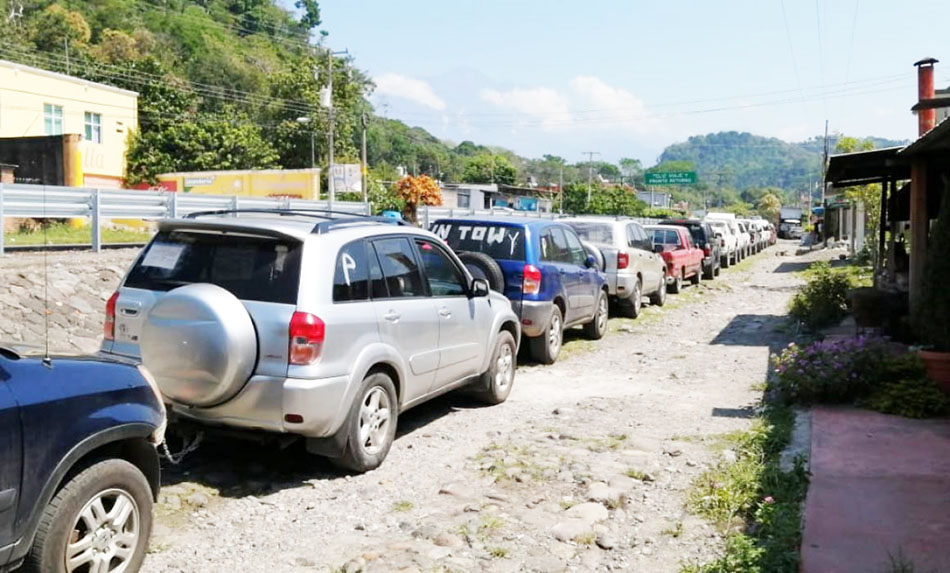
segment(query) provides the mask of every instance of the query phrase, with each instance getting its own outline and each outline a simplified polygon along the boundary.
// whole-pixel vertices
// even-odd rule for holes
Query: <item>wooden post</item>
[[[887,215],[887,194],[888,180],[886,177],[881,184],[880,209],[880,214],[878,232],[878,249],[876,270],[875,277],[875,285],[877,282],[877,276],[883,268],[886,251],[886,233],[885,231],[888,218]]]
[[[910,309],[912,313],[918,311],[922,293],[923,279],[927,249],[928,220],[927,207],[927,167],[926,160],[916,159],[911,164],[910,215],[909,294]]]

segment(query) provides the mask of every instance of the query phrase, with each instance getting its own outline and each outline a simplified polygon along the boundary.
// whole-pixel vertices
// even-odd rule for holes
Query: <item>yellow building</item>
[[[320,198],[320,168],[311,169],[278,169],[256,170],[213,171],[161,174],[157,176],[158,188],[187,193],[265,197],[287,197],[314,200]]]
[[[0,60],[0,138],[20,138],[42,136],[74,135],[63,139],[64,182],[68,185],[117,188],[122,186],[125,172],[125,157],[129,133],[138,127],[137,92],[126,90],[16,63]]]

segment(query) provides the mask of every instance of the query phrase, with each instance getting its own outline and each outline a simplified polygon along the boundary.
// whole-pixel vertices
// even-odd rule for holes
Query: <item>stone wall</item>
[[[6,254],[0,258],[0,341],[44,345],[46,328],[44,296],[46,283],[48,289],[49,329],[50,353],[93,353],[98,350],[102,337],[105,305],[140,249],[120,249],[98,253],[78,251],[50,253],[28,253]]]

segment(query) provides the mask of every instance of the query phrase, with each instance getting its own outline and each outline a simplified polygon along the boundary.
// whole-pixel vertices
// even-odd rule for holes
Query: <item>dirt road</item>
[[[690,482],[721,454],[713,446],[717,435],[745,427],[766,375],[770,350],[786,343],[788,327],[784,318],[787,302],[799,281],[794,273],[805,258],[777,254],[794,248],[781,244],[670,300],[665,308],[648,308],[638,320],[612,320],[610,336],[595,344],[572,334],[557,365],[520,367],[510,399],[498,407],[481,407],[463,396],[451,395],[406,413],[400,420],[399,435],[384,466],[365,475],[345,476],[293,446],[283,451],[234,441],[207,442],[178,468],[166,468],[158,521],[144,571],[434,571],[514,571],[611,570],[676,571],[684,562],[709,560],[722,545],[716,530],[683,509]]]

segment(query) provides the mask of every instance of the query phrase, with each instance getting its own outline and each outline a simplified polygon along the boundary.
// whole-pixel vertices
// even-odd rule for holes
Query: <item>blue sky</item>
[[[378,83],[372,99],[380,114],[424,127],[440,138],[502,146],[533,158],[549,152],[579,162],[584,151],[598,151],[606,161],[633,156],[652,166],[663,147],[692,135],[724,130],[746,131],[796,141],[822,133],[826,117],[832,132],[900,138],[916,137],[916,121],[909,111],[916,98],[915,60],[931,56],[946,61],[937,66],[938,87],[950,86],[950,42],[947,38],[950,4],[945,0],[910,1],[834,0],[676,1],[652,2],[609,0],[566,1],[512,0],[372,1],[324,0],[320,4],[329,47],[349,50],[358,65]]]

